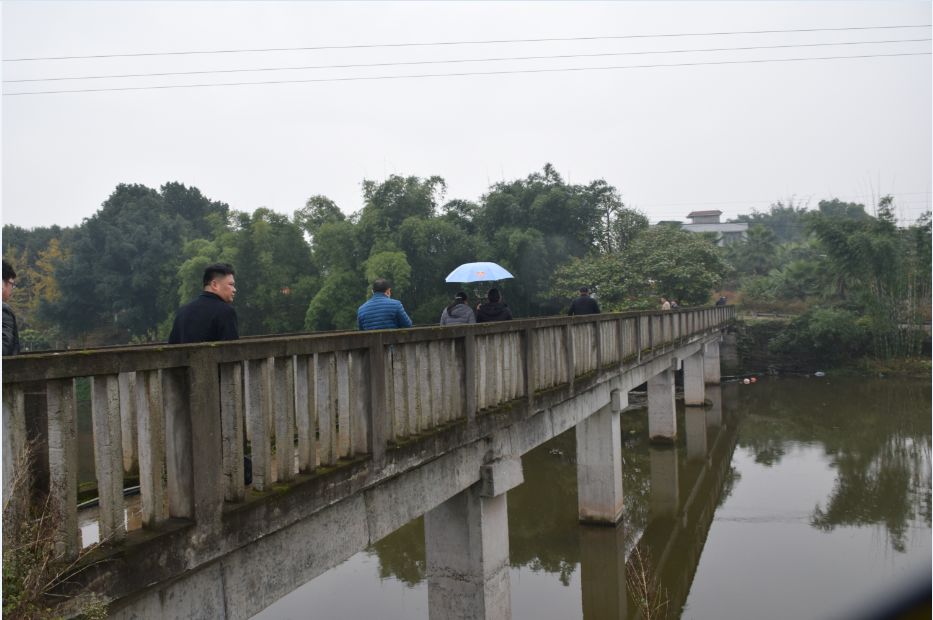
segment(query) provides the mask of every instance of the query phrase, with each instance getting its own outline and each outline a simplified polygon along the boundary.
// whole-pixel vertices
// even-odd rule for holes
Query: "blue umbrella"
[[[512,274],[498,264],[491,262],[474,262],[464,264],[456,268],[446,277],[445,281],[449,283],[467,283],[489,281],[496,281],[506,279],[515,278]]]

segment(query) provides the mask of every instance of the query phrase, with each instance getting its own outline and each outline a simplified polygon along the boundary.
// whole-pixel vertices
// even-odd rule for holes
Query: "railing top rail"
[[[219,363],[323,352],[369,349],[379,338],[384,345],[428,342],[463,338],[468,335],[486,335],[583,323],[668,314],[673,311],[652,310],[608,313],[594,315],[537,317],[503,322],[449,326],[426,326],[397,330],[296,333],[249,337],[234,341],[173,345],[162,343],[49,352],[38,352],[3,358],[3,383],[9,383],[179,367],[189,366],[191,353],[207,354]],[[716,307],[704,306],[679,309],[672,312],[689,313]]]

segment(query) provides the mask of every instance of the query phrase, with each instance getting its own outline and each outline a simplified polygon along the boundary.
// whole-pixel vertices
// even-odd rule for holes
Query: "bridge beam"
[[[615,524],[621,519],[623,507],[622,466],[620,412],[628,405],[627,394],[614,389],[611,395],[611,403],[576,425],[578,499],[578,512],[580,521],[586,523]]]
[[[684,405],[689,406],[703,406],[705,399],[704,382],[705,384],[705,371],[704,356],[701,349],[683,360]]]
[[[703,371],[705,383],[717,385],[721,384],[720,357],[720,344],[718,339],[705,344],[703,350],[704,360]]]
[[[459,493],[425,514],[425,529],[429,616],[433,620],[449,618],[496,620],[511,618],[508,529],[506,490],[521,481],[520,464],[516,479],[514,460],[483,467],[482,481]],[[496,496],[484,496],[489,492],[498,492]]]
[[[649,436],[651,441],[662,443],[672,443],[677,435],[676,423],[675,394],[675,384],[673,367],[669,367],[648,379]]]

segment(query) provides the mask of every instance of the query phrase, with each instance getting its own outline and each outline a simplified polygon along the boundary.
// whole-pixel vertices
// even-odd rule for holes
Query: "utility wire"
[[[811,43],[737,47],[615,52],[551,55],[482,58],[462,59],[408,61],[394,62],[318,65],[229,69],[167,72],[73,76],[63,76],[4,80],[3,83],[18,83],[52,81],[112,79],[242,73],[331,69],[366,68],[401,66],[514,61],[588,58],[639,55],[694,53],[761,50],[837,46],[926,42],[933,41],[931,38]]]
[[[573,72],[634,69],[663,68],[792,62],[914,56],[929,56],[932,52],[907,52],[901,53],[841,56],[723,61],[714,61],[687,63],[612,66],[600,67],[553,68],[428,74],[391,75],[387,76],[365,76],[330,78],[319,78],[241,82],[165,85],[62,90],[30,91],[10,93],[3,93],[3,97],[12,96],[101,92],[157,90],[237,86],[341,82],[456,77]]]
[[[142,57],[190,55],[279,52],[298,51],[419,47],[521,43],[558,42],[637,39],[704,36],[721,36],[791,33],[830,32],[876,30],[912,28],[928,28],[932,24],[910,24],[906,25],[868,26],[825,28],[760,30],[692,33],[665,33],[629,35],[537,38],[525,39],[477,40],[456,41],[337,45],[275,48],[201,50],[125,53],[39,57],[24,57],[3,59],[3,62],[14,62]]]

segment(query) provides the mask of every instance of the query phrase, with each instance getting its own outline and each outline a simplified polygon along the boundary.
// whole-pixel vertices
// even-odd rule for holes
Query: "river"
[[[678,440],[673,447],[652,447],[647,440],[646,409],[631,409],[622,413],[625,513],[618,528],[583,526],[577,522],[574,430],[569,431],[523,456],[525,482],[508,493],[511,597],[513,619],[641,618],[638,598],[656,606],[665,618],[716,619],[852,618],[876,607],[919,581],[930,586],[931,565],[931,382],[893,379],[822,378],[765,378],[752,385],[727,383],[706,393],[716,405],[704,410],[678,408]],[[423,519],[419,518],[268,607],[255,619],[346,618],[412,619],[428,617]],[[646,598],[635,585],[640,576],[649,586]]]

